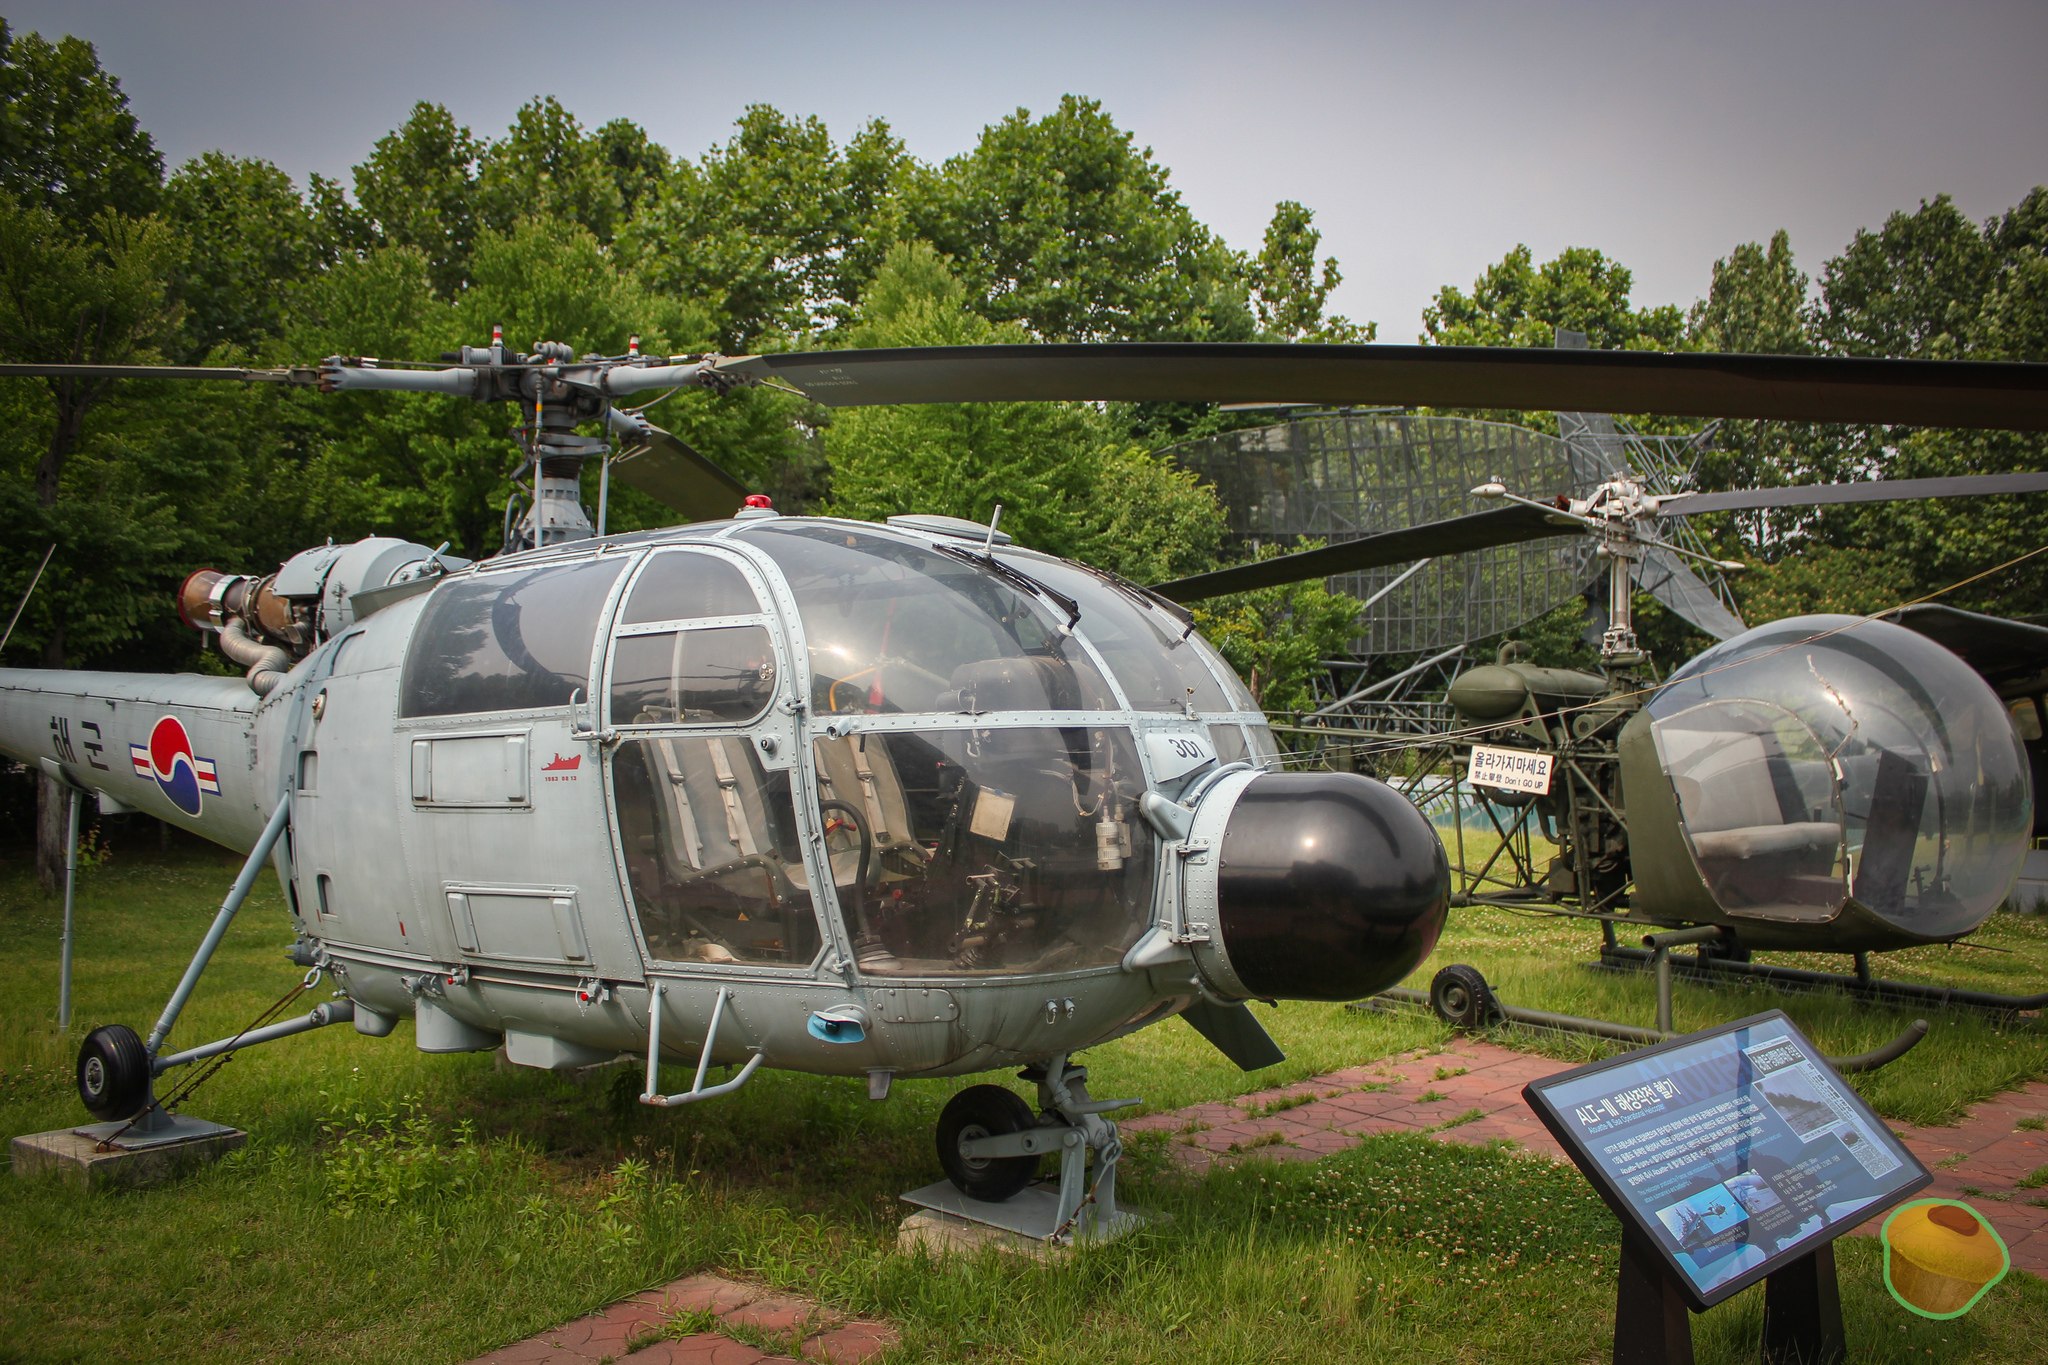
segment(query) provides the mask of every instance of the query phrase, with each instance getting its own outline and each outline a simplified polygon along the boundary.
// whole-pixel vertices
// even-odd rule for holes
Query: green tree
[[[74,232],[86,232],[97,215],[108,210],[135,217],[154,209],[163,173],[162,159],[149,135],[140,128],[116,79],[101,68],[93,45],[69,36],[52,45],[35,32],[13,38],[0,19],[0,189],[22,204],[46,208]]]
[[[1279,202],[1265,233],[1262,249],[1253,266],[1254,308],[1262,337],[1273,340],[1343,343],[1373,342],[1377,335],[1377,323],[1354,324],[1342,316],[1325,316],[1328,296],[1343,279],[1335,256],[1325,257],[1318,266],[1316,256],[1322,236],[1313,225],[1313,211],[1292,200]]]
[[[0,353],[15,363],[144,363],[158,358],[157,347],[170,339],[180,315],[166,284],[179,251],[175,234],[158,219],[126,219],[108,210],[92,221],[90,238],[74,237],[52,211],[0,198]],[[80,442],[87,413],[105,397],[116,380],[63,377],[44,380],[55,409],[50,438],[35,466],[32,483],[37,505],[47,509],[57,503],[66,462]],[[55,643],[57,663],[63,658],[61,629]]]
[[[938,513],[986,521],[1001,502],[1005,529],[1035,548],[1097,564],[1141,582],[1162,581],[1212,564],[1222,530],[1222,512],[1208,488],[1126,440],[1106,416],[1089,405],[1018,402],[854,408],[836,411],[824,435],[832,476],[831,512],[873,520],[904,513]],[[854,346],[967,345],[1020,340],[1021,330],[990,323],[969,308],[967,290],[929,243],[913,242],[893,247],[847,337]]]
[[[637,218],[620,244],[648,288],[702,300],[711,310],[719,348],[729,352],[755,349],[768,339],[846,320],[896,231],[887,221],[898,178],[908,165],[901,144],[880,120],[870,122],[841,150],[818,119],[793,120],[767,106],[749,106],[730,142],[705,154],[697,164],[678,163],[657,204]]]
[[[445,106],[421,101],[401,127],[378,141],[367,160],[353,169],[356,200],[375,225],[381,243],[415,249],[425,258],[434,289],[444,298],[453,298],[467,280],[469,258],[480,226],[476,166],[484,149],[466,127],[457,125]]]
[[[1814,349],[1806,329],[1808,276],[1796,266],[1788,234],[1781,228],[1766,247],[1754,242],[1742,244],[1713,264],[1708,296],[1694,305],[1688,317],[1688,344],[1704,350],[1754,354],[1803,354]],[[1803,423],[1723,421],[1700,461],[1696,486],[1703,490],[1782,485],[1792,478],[1796,470],[1812,463],[1815,448],[1840,438],[1840,429]],[[1745,519],[1754,528],[1778,523],[1758,514]],[[1735,524],[1724,516],[1711,523],[1719,530]],[[1766,537],[1751,536],[1760,545]]]
[[[198,364],[216,346],[225,345],[256,353],[283,334],[293,305],[294,292],[318,271],[332,265],[341,251],[330,222],[311,209],[287,175],[269,162],[208,152],[180,167],[164,188],[164,216],[182,237],[183,258],[176,271],[175,288],[186,308],[184,336],[176,348],[179,359]]]
[[[1297,712],[1309,708],[1318,660],[1348,654],[1358,633],[1363,603],[1347,594],[1331,592],[1324,581],[1315,580],[1230,595],[1195,604],[1195,623],[1203,635],[1222,653],[1266,712]],[[1321,548],[1322,542],[1310,539],[1291,546],[1261,545],[1255,554],[1256,559]]]
[[[1983,233],[1958,210],[1946,194],[1910,213],[1894,212],[1877,232],[1859,229],[1843,254],[1826,263],[1819,280],[1820,297],[1812,312],[1811,327],[1820,346],[1831,353],[1902,358],[1960,356],[1969,350],[1974,327],[1997,264],[1994,248]]]
[[[608,161],[606,143],[585,134],[579,121],[551,95],[523,104],[505,138],[482,146],[477,166],[476,193],[480,223],[503,233],[527,217],[554,217],[582,226],[600,243],[610,243],[625,211],[625,199],[616,170]],[[660,149],[649,142],[634,150],[614,135],[614,145],[643,160],[658,160]]]
[[[1244,261],[1195,219],[1168,182],[1168,172],[1094,101],[1068,95],[1054,112],[1034,121],[1025,109],[986,129],[975,148],[920,178],[903,206],[907,234],[930,242],[950,257],[980,312],[997,323],[1017,322],[1041,339],[1063,341],[1172,340],[1248,341],[1256,334]]]
[[[1594,249],[1572,246],[1538,268],[1527,245],[1518,245],[1499,263],[1488,267],[1475,281],[1470,295],[1450,285],[1439,290],[1435,302],[1424,310],[1424,343],[1442,345],[1552,347],[1558,328],[1584,333],[1592,349],[1678,349],[1683,339],[1684,313],[1674,305],[1638,309],[1630,303],[1633,272]]]

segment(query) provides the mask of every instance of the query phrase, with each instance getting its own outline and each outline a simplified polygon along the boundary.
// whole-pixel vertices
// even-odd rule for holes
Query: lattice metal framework
[[[1460,418],[1379,413],[1335,413],[1218,435],[1170,448],[1174,459],[1214,484],[1227,513],[1229,532],[1240,542],[1294,542],[1310,536],[1334,543],[1486,510],[1469,490],[1493,478],[1533,495],[1586,489],[1564,441],[1526,428]],[[1514,628],[1580,593],[1593,575],[1590,538],[1563,530],[1557,538],[1436,559],[1394,587],[1367,614],[1368,633],[1352,646],[1362,655],[1431,652]],[[1333,579],[1331,585],[1366,600],[1390,586],[1411,566],[1396,565]]]

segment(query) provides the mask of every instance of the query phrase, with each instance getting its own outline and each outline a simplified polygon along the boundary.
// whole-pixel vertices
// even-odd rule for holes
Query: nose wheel
[[[1021,1192],[1035,1177],[1041,1161],[1038,1155],[998,1156],[970,1156],[963,1152],[961,1144],[987,1138],[1016,1134],[1037,1126],[1037,1118],[1025,1101],[1008,1089],[995,1085],[975,1085],[956,1094],[944,1107],[938,1123],[936,1137],[939,1159],[948,1179],[971,1199],[998,1204]]]
[[[947,1179],[904,1195],[906,1201],[961,1222],[976,1223],[1045,1242],[1070,1246],[1079,1237],[1106,1241],[1143,1223],[1145,1215],[1117,1205],[1115,1173],[1122,1149],[1115,1124],[1102,1115],[1140,1102],[1136,1100],[1092,1100],[1087,1093],[1086,1068],[1070,1066],[1061,1054],[1026,1069],[1021,1078],[1038,1082],[1040,1112],[1006,1087],[980,1084],[959,1092],[944,1106],[937,1129],[938,1154]],[[1035,1182],[1043,1155],[1058,1154],[1058,1186]],[[1094,1156],[1092,1180],[1088,1169],[1090,1153]]]

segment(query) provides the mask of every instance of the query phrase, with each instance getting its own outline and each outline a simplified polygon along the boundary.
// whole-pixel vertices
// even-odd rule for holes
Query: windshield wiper
[[[1081,613],[1079,604],[1073,599],[1042,583],[1009,564],[994,557],[956,546],[940,544],[932,547],[943,553],[988,571],[1026,593],[1038,596],[1058,606],[1066,615],[1069,628],[1078,624]]]

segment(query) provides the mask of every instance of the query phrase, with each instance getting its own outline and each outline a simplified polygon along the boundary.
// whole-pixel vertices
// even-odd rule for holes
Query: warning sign
[[[1551,781],[1553,756],[1524,750],[1496,748],[1475,745],[1471,751],[1468,779],[1471,783],[1509,791],[1547,794]]]

